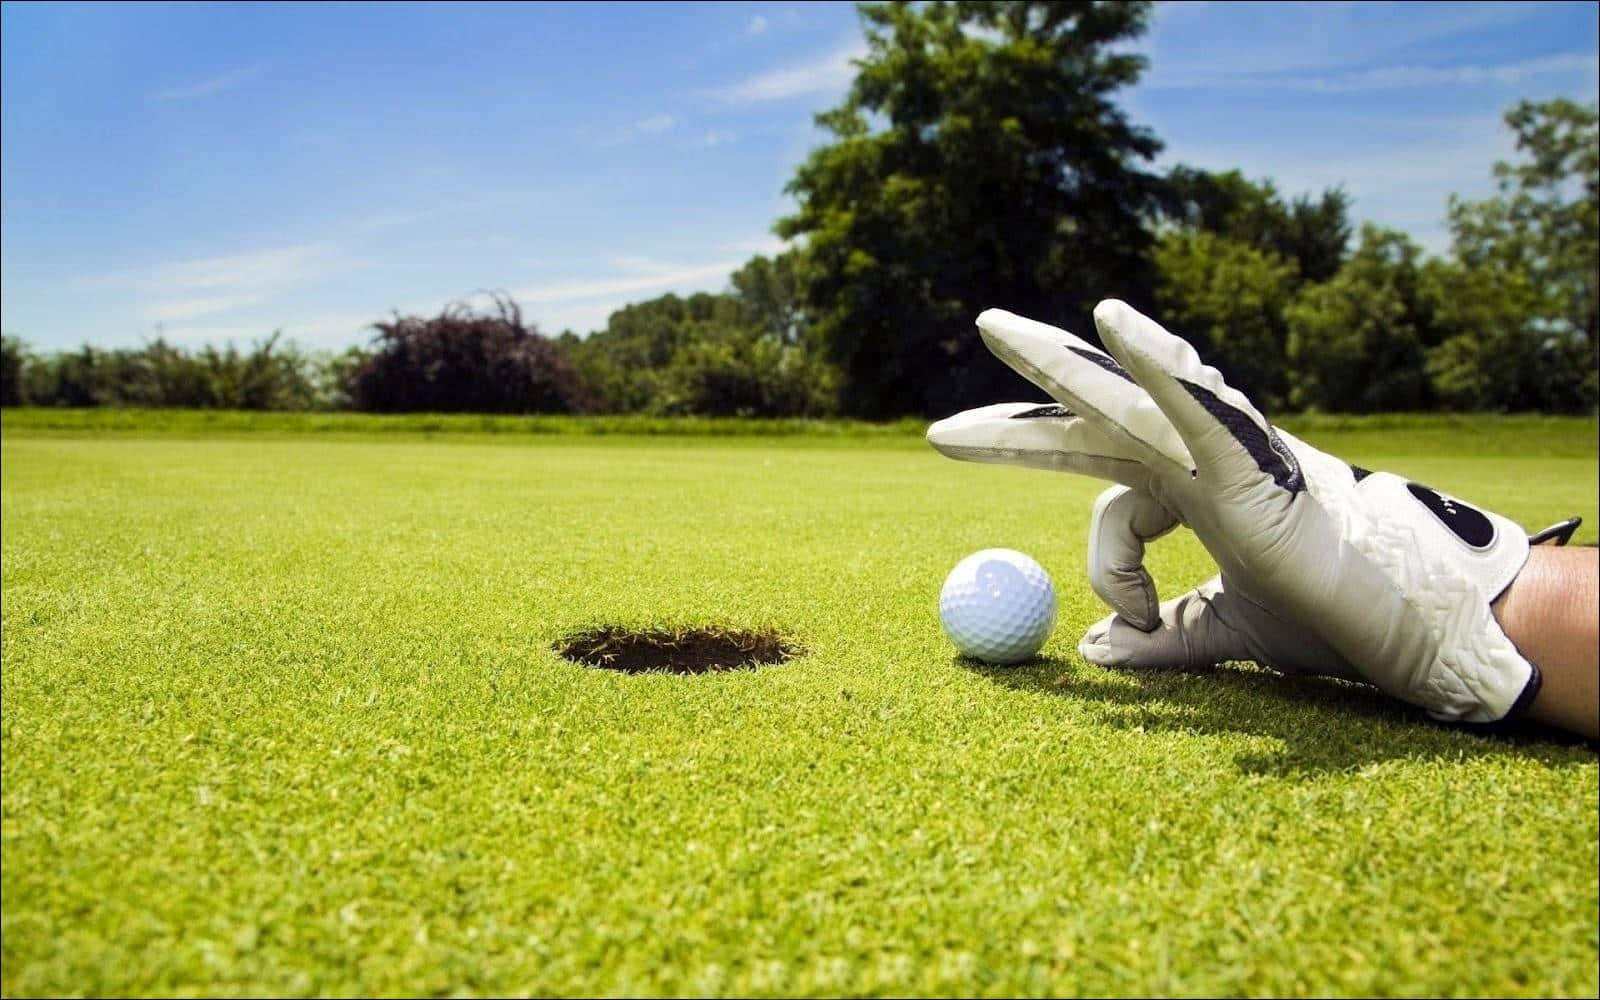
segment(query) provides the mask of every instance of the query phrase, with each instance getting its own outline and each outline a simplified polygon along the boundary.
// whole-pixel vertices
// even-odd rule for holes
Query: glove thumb
[[[1147,631],[1157,627],[1161,619],[1156,586],[1143,564],[1146,543],[1162,536],[1178,524],[1178,519],[1148,491],[1120,485],[1108,488],[1097,499],[1091,514],[1087,555],[1089,581],[1092,589],[1126,623]]]

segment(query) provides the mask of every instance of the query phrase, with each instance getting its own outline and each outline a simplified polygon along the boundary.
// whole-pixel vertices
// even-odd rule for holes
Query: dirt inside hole
[[[772,630],[750,631],[718,627],[637,629],[614,625],[598,627],[571,635],[551,647],[562,657],[582,665],[632,673],[657,672],[693,674],[751,668],[784,662],[801,654],[801,646]]]

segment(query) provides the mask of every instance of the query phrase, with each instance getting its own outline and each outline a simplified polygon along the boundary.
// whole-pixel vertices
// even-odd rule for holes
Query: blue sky
[[[182,344],[250,342],[277,328],[306,346],[336,348],[367,341],[367,325],[392,311],[428,313],[481,289],[508,289],[545,332],[602,328],[611,309],[668,291],[716,290],[750,254],[780,249],[770,226],[790,206],[782,189],[818,134],[811,115],[838,102],[862,45],[858,18],[849,4],[260,6],[4,5],[0,36],[0,327],[40,348],[134,345],[159,334]],[[1513,152],[1499,115],[1519,98],[1597,99],[1597,4],[1228,4],[1163,4],[1140,47],[1152,65],[1122,103],[1168,144],[1160,162],[1241,169],[1293,193],[1342,183],[1355,199],[1355,216],[1404,229],[1432,249],[1444,249],[1447,194],[1487,195],[1491,162]]]

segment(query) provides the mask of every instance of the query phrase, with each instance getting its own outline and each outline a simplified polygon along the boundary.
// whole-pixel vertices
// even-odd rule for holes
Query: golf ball
[[[1031,657],[1043,646],[1053,627],[1058,609],[1052,579],[1040,564],[1021,552],[995,547],[975,552],[958,563],[945,579],[940,596],[940,616],[944,632],[963,654],[991,664],[1015,664]]]

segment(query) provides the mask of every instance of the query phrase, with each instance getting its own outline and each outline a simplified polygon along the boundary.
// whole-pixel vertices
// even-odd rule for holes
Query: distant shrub
[[[347,383],[350,405],[357,410],[388,412],[573,413],[586,409],[586,397],[573,367],[551,341],[523,322],[519,307],[507,296],[495,295],[492,310],[477,314],[465,303],[455,303],[433,318],[395,316],[392,321],[373,324],[378,333],[372,353],[350,370]]]
[[[697,293],[684,297],[670,293],[613,311],[606,328],[583,338],[567,332],[556,342],[563,355],[570,358],[599,412],[746,417],[818,417],[837,412],[838,373],[800,332],[804,322],[784,283],[786,271],[759,257],[733,276],[737,293]]]
[[[653,411],[667,415],[695,415],[736,417],[811,417],[827,415],[833,410],[833,373],[798,346],[781,344],[774,338],[751,331],[731,331],[695,340],[678,352],[662,374],[660,392],[653,404]]]
[[[301,410],[323,408],[339,403],[327,387],[326,362],[288,342],[281,345],[277,332],[243,352],[232,345],[219,349],[209,345],[193,352],[159,339],[139,349],[100,349],[87,345],[73,351],[41,356],[31,355],[21,343],[7,337],[4,351],[5,405],[27,404],[70,407],[118,406],[211,408],[255,410]]]

